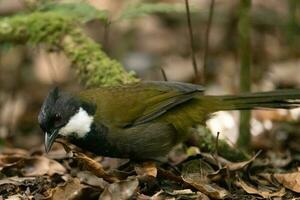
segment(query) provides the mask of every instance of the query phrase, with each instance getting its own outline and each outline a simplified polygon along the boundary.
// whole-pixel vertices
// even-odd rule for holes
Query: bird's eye
[[[54,115],[54,120],[56,123],[61,121],[62,117],[61,118],[61,114],[57,113]]]

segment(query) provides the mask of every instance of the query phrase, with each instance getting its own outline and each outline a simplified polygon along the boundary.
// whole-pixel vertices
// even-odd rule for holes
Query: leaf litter
[[[216,153],[204,152],[197,147],[190,147],[185,156],[177,153],[180,158],[172,157],[173,162],[163,163],[155,161],[137,162],[130,161],[124,164],[124,160],[104,159],[85,153],[62,141],[60,142],[65,150],[57,149],[48,155],[44,154],[40,151],[28,151],[21,149],[3,149],[0,154],[0,199],[71,199],[136,199],[145,200],[174,199],[290,199],[300,197],[300,172],[299,167],[300,159],[300,149],[294,139],[289,149],[284,148],[275,150],[271,149],[258,153],[246,160],[236,161],[221,156]]]

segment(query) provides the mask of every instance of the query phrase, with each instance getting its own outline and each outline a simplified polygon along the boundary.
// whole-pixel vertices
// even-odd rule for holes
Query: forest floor
[[[300,199],[300,170],[299,166],[300,160],[300,139],[294,134],[299,124],[281,123],[272,134],[277,134],[277,138],[272,135],[273,139],[261,139],[265,145],[258,148],[262,148],[246,160],[240,161],[231,161],[219,155],[218,151],[210,152],[202,152],[196,147],[179,147],[170,153],[168,162],[156,162],[152,161],[142,162],[134,162],[126,160],[99,157],[86,153],[81,153],[77,148],[62,141],[55,144],[53,149],[49,154],[45,154],[42,148],[33,150],[9,148],[4,149],[0,155],[0,199],[52,199],[56,200],[65,199],[139,199],[143,200],[176,199]],[[285,137],[279,137],[284,133]]]

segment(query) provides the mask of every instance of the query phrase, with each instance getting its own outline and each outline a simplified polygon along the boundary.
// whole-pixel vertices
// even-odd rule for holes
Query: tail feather
[[[300,89],[288,89],[286,90],[280,90],[268,92],[247,93],[238,95],[232,95],[218,96],[219,106],[218,110],[247,110],[251,109],[272,108],[280,108],[289,109],[294,108],[300,106]]]

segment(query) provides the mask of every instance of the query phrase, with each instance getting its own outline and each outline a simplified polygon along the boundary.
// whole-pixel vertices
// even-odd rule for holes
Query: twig
[[[108,20],[105,24],[104,28],[104,32],[103,39],[104,40],[103,43],[103,47],[106,51],[106,52],[110,51],[108,50],[109,42],[109,38],[110,28],[111,22],[109,21]]]
[[[240,92],[249,92],[251,89],[251,38],[250,40],[251,34],[251,19],[250,15],[251,9],[251,0],[240,0],[239,15],[238,29],[239,41],[239,46],[240,68]],[[249,141],[251,140],[250,125],[251,111],[240,111],[240,121],[239,130],[240,134],[237,143],[239,146],[245,149],[249,149]]]
[[[219,138],[220,132],[217,132],[216,140],[215,143],[215,147],[214,158],[216,161],[219,168],[220,170],[221,168],[222,167],[218,158],[218,154],[219,142]]]
[[[205,82],[205,77],[207,70],[207,63],[209,47],[209,38],[210,32],[214,10],[215,0],[211,0],[209,12],[209,16],[205,33],[204,46],[203,63],[202,84],[206,83]]]
[[[215,144],[215,154],[218,155],[218,150],[219,144],[218,146],[219,142],[219,138],[220,132],[217,132],[217,134]]]
[[[167,78],[165,70],[161,67],[160,69],[163,77],[164,81],[168,81],[168,78]]]
[[[187,0],[185,0],[186,9],[186,13],[188,26],[190,41],[191,52],[192,56],[192,60],[195,76],[198,77],[198,70],[195,54],[194,43],[193,32],[191,22],[190,12],[189,5],[189,1]]]

